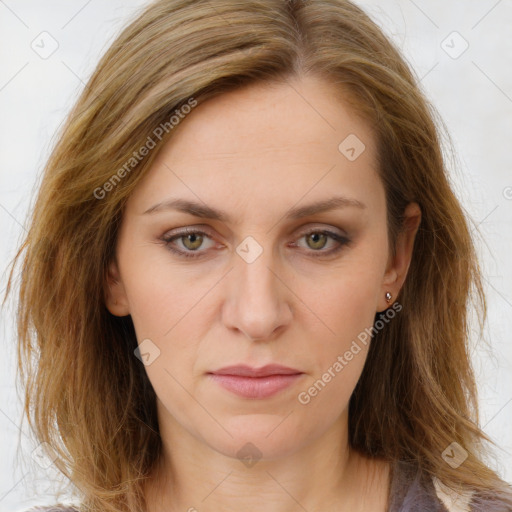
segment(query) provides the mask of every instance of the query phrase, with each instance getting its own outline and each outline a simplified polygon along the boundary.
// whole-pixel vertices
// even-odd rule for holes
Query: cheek
[[[124,252],[123,266],[122,270],[124,277],[126,294],[129,302],[130,312],[138,338],[147,337],[162,340],[172,337],[174,333],[189,321],[190,313],[199,306],[208,284],[204,279],[200,279],[184,267],[170,265],[171,258],[168,252],[164,247],[145,244],[137,246],[135,242],[132,250]]]
[[[169,265],[162,262],[154,262],[150,265],[138,265],[134,258],[134,264],[129,271],[131,279],[126,291],[129,298],[130,311],[141,353],[148,346],[152,361],[144,367],[149,379],[160,401],[178,416],[180,411],[186,410],[190,405],[190,397],[183,389],[190,389],[198,353],[202,330],[201,325],[207,322],[199,314],[202,303],[201,298],[204,294],[204,285],[195,286],[192,279],[180,272],[170,271]]]
[[[371,328],[374,322],[384,265],[385,240],[377,235],[367,238],[368,242],[362,243],[343,260],[329,280],[322,281],[313,294],[306,295],[308,304],[312,304],[323,324],[318,326],[325,335],[314,337],[314,328],[308,331],[313,342],[309,348],[316,363],[314,370],[314,377],[310,379],[304,389],[306,402],[311,399],[311,409],[321,409],[335,403],[342,407],[346,405],[363,369],[371,339]]]
[[[361,247],[345,258],[335,270],[317,281],[317,285],[313,288],[310,281],[303,281],[304,287],[301,293],[306,298],[305,302],[309,305],[328,328],[324,331],[330,334],[334,345],[338,347],[356,337],[362,331],[372,325],[377,310],[384,265],[384,259],[378,255],[378,251],[372,252],[370,247]]]
[[[377,274],[364,264],[356,269],[352,266],[352,271],[340,276],[336,281],[335,286],[325,287],[316,298],[316,303],[322,314],[323,323],[329,327],[328,335],[315,338],[311,330],[310,357],[315,362],[312,374],[302,387],[297,399],[305,414],[315,417],[322,417],[325,423],[334,422],[339,415],[348,405],[350,398],[363,370],[371,340],[371,330],[375,316],[375,303]]]
[[[159,251],[143,246],[124,255],[123,268],[125,287],[140,354],[149,354],[149,361],[144,362],[147,375],[160,400],[178,411],[186,409],[190,398],[183,390],[183,386],[189,388],[197,358],[203,325],[207,322],[201,314],[206,283],[202,282],[197,283],[193,277],[170,266],[163,248]],[[154,258],[155,252],[160,253]]]

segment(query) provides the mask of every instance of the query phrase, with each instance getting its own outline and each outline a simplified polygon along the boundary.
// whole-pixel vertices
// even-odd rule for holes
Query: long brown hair
[[[161,447],[156,412],[156,397],[142,364],[133,354],[137,341],[131,317],[113,317],[104,304],[105,271],[112,258],[125,202],[150,167],[163,144],[173,135],[174,120],[189,106],[251,83],[277,80],[285,83],[290,77],[312,73],[337,85],[341,97],[374,127],[378,145],[379,172],[386,192],[391,248],[401,227],[404,207],[413,200],[421,206],[422,215],[408,276],[398,298],[404,310],[384,329],[374,335],[364,370],[350,401],[349,428],[351,446],[368,456],[411,461],[450,487],[476,489],[480,495],[506,493],[508,487],[483,461],[486,436],[478,426],[476,387],[468,350],[468,308],[472,303],[483,326],[486,310],[480,272],[468,223],[448,180],[435,113],[421,92],[417,79],[391,42],[365,13],[347,0],[214,0],[159,0],[149,5],[118,37],[104,55],[68,117],[45,168],[37,199],[30,213],[29,230],[12,263],[6,297],[10,291],[14,268],[22,254],[17,320],[19,377],[25,388],[25,414],[39,440],[50,444],[58,456],[54,463],[82,493],[84,510],[111,511],[145,510],[143,484],[159,458]],[[468,458],[456,470],[444,461],[441,453],[455,441],[468,452]],[[151,138],[155,147],[143,153]]]

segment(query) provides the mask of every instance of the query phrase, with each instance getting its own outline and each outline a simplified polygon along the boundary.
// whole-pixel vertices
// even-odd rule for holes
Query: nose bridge
[[[271,336],[274,331],[289,320],[290,311],[286,299],[282,284],[276,274],[272,248],[264,246],[252,237],[247,237],[236,249],[235,269],[231,276],[232,282],[230,298],[226,305],[225,320],[231,327],[235,327],[252,339],[263,339]]]
[[[276,275],[270,270],[273,266],[271,250],[266,250],[251,263],[244,260],[238,262],[239,271],[237,273],[241,288],[248,295],[245,298],[246,303],[252,303],[256,305],[259,303],[268,303],[276,300]]]

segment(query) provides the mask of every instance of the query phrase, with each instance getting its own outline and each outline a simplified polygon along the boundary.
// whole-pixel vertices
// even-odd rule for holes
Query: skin
[[[390,468],[382,461],[368,459],[348,447],[348,401],[364,367],[367,345],[306,405],[298,402],[298,394],[308,389],[349,348],[357,335],[373,325],[375,313],[389,307],[384,293],[397,297],[407,274],[421,214],[416,202],[407,207],[405,228],[397,241],[396,256],[392,259],[387,236],[385,191],[377,173],[374,135],[368,125],[351,112],[332,85],[314,77],[301,77],[288,84],[255,84],[201,103],[181,122],[127,202],[119,234],[115,260],[111,262],[106,282],[107,307],[113,315],[132,316],[139,344],[148,337],[161,353],[145,368],[157,395],[157,408],[164,453],[147,487],[148,511],[257,511],[264,504],[266,512],[315,510],[386,511]],[[243,399],[214,383],[205,373],[237,362],[256,367],[272,362],[295,368],[305,373],[290,387],[267,399]],[[227,212],[231,221],[211,220],[172,210],[143,214],[148,208],[171,197],[192,200]],[[364,202],[365,208],[349,206],[294,220],[284,218],[289,209],[332,197],[338,194]],[[186,227],[208,231],[202,242],[182,237],[171,242],[176,249],[203,252],[199,258],[185,258],[171,252],[162,238]],[[337,147],[350,134],[356,134],[367,148],[352,162]],[[235,249],[250,235],[264,251],[250,264]],[[335,254],[325,255],[340,244],[333,239],[305,235],[314,230],[328,229],[351,240]],[[248,467],[237,453],[248,441],[257,448],[256,463]]]

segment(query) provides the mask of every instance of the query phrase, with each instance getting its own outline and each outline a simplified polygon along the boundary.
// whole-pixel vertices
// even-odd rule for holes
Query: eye
[[[172,252],[184,257],[192,258],[201,256],[204,251],[199,252],[199,249],[203,246],[205,239],[211,239],[208,234],[200,230],[187,228],[171,236],[165,236],[161,238],[166,244],[168,249]],[[176,248],[174,242],[176,241],[181,242],[181,247],[178,243],[178,248]]]
[[[341,250],[344,246],[349,244],[350,240],[346,237],[332,231],[315,229],[307,232],[302,235],[299,240],[304,239],[308,248],[312,249],[313,257],[329,256],[334,254]],[[329,239],[334,242],[334,248],[331,243],[331,249],[327,250],[322,250],[328,245]]]
[[[166,245],[169,250],[181,257],[190,258],[197,258],[203,256],[208,249],[214,247],[215,243],[212,238],[207,232],[191,228],[186,228],[171,235],[163,236],[161,239]],[[350,240],[346,237],[329,230],[314,229],[302,234],[297,240],[305,239],[307,247],[312,250],[308,251],[314,257],[323,257],[330,256],[338,252],[346,245],[350,244]],[[329,241],[334,242],[334,246],[327,250],[323,250],[328,244]],[[210,245],[205,247],[205,240],[211,240]],[[299,247],[299,244],[293,243],[290,245]]]

